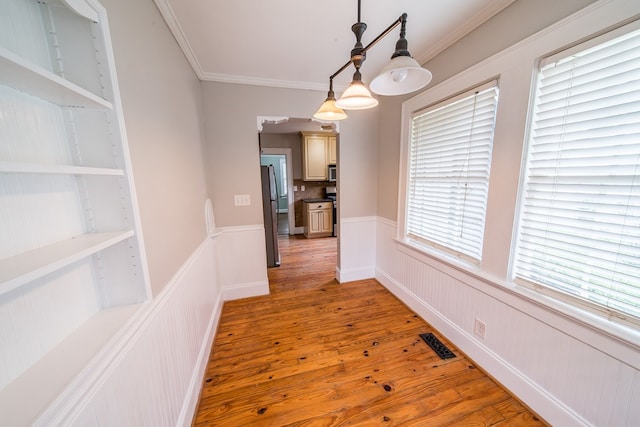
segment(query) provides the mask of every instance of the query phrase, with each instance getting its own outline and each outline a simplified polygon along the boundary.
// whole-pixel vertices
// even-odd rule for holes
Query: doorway
[[[277,205],[276,209],[277,217],[277,225],[278,235],[293,235],[295,230],[295,223],[293,190],[292,151],[290,148],[262,148],[260,155],[260,164],[266,166],[273,165],[275,174],[277,198]]]
[[[296,118],[269,116],[257,116],[258,147],[261,165],[273,165],[274,169],[284,161],[286,173],[281,175],[281,182],[287,181],[286,197],[288,205],[286,213],[282,204],[277,205],[282,225],[282,218],[286,216],[288,225],[288,235],[280,234],[284,231],[284,227],[277,227],[281,230],[277,237],[279,247],[285,251],[293,245],[297,248],[301,246],[307,247],[309,251],[304,251],[306,257],[320,242],[334,247],[335,253],[339,256],[338,238],[333,236],[318,238],[305,238],[305,222],[304,201],[309,199],[328,198],[327,186],[332,188],[335,195],[337,182],[304,180],[303,169],[302,132],[331,133],[338,134],[338,123],[322,123],[310,118]],[[284,199],[286,195],[282,194],[279,200]],[[338,160],[336,156],[334,163]]]

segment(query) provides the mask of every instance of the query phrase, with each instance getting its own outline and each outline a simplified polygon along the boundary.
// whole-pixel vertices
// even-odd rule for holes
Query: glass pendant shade
[[[350,110],[355,110],[372,108],[378,105],[378,101],[374,98],[364,84],[360,81],[354,80],[341,96],[334,104],[339,108]]]
[[[432,73],[428,70],[420,66],[416,60],[409,56],[397,56],[389,61],[383,68],[378,76],[372,80],[370,85],[371,91],[377,94],[385,96],[392,96],[410,93],[422,88],[428,84],[432,78]]]
[[[321,120],[332,121],[342,120],[347,118],[346,113],[342,109],[337,107],[335,97],[331,96],[326,99],[322,105],[314,115],[314,118]]]

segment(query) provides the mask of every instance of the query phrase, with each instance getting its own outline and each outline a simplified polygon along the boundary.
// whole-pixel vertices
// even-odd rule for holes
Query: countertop
[[[332,202],[332,199],[328,198],[312,198],[310,199],[302,199],[303,202],[308,203],[313,203],[328,202]]]

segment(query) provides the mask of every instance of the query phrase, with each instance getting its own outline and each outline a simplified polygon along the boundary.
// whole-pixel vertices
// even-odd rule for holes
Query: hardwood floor
[[[271,295],[225,303],[203,384],[200,403],[194,420],[194,426],[307,426],[378,425],[436,426],[451,425],[536,426],[545,424],[487,376],[436,331],[399,301],[374,279],[340,284],[335,280],[336,238],[311,239],[283,236],[279,239],[282,259],[281,267],[269,270]],[[458,357],[442,360],[418,335],[433,332]]]

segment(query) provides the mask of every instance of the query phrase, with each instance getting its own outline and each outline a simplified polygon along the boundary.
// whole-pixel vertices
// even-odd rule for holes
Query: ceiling
[[[356,41],[350,26],[357,21],[357,0],[154,0],[200,80],[326,91],[328,90],[328,77],[349,60],[350,51]],[[404,12],[408,13],[407,36],[411,53],[421,65],[516,0],[362,0],[361,19],[368,27],[362,38],[364,46],[370,42]],[[368,51],[366,61],[361,69],[364,83],[368,83],[391,56],[400,30],[396,29]],[[342,91],[351,80],[354,68],[348,68],[333,80],[336,92]]]

